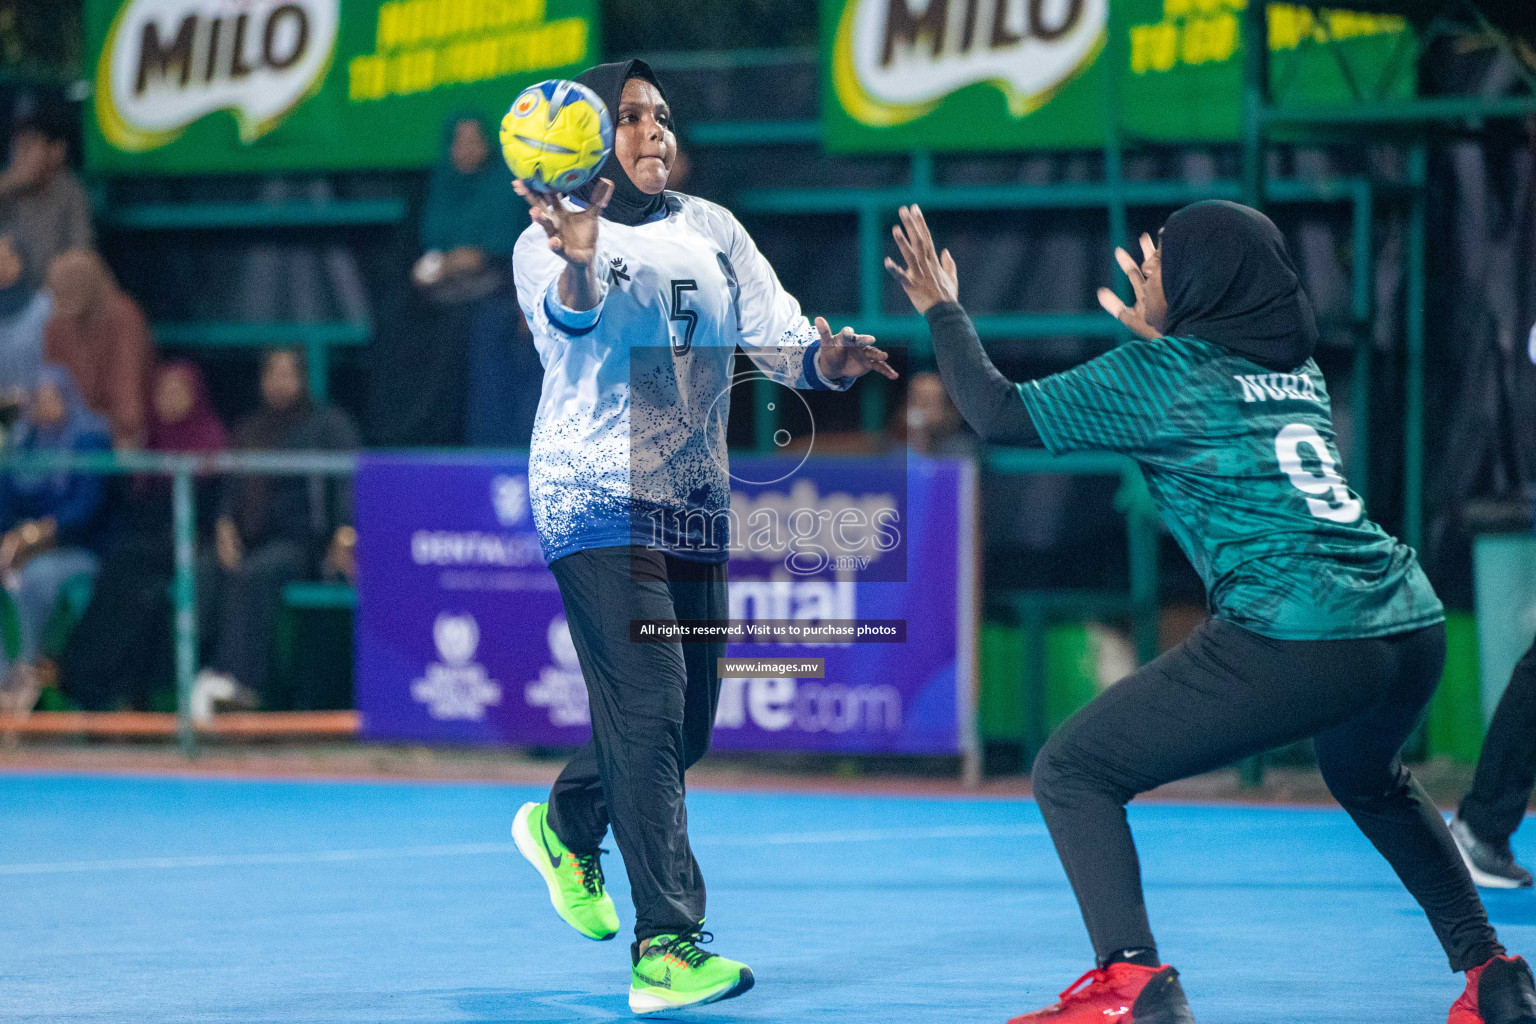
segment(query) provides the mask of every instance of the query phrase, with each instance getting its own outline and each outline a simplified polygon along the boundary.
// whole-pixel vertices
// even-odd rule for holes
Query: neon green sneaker
[[[633,968],[629,1004],[632,1011],[641,1014],[705,1005],[742,995],[754,986],[752,970],[744,964],[705,951],[697,945],[712,938],[707,932],[696,932],[690,935],[662,935],[654,938],[642,956],[638,954],[638,943],[632,947]]]
[[[547,824],[547,803],[527,803],[519,809],[512,825],[512,834],[519,851],[539,872],[546,882],[551,902],[560,917],[587,938],[600,941],[612,939],[619,929],[619,919],[613,900],[606,892],[598,853],[582,856],[568,850]]]

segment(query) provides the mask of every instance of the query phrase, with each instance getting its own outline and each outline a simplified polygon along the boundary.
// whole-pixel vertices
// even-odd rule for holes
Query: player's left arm
[[[721,244],[729,265],[723,268],[729,277],[734,277],[742,347],[764,373],[776,381],[800,389],[847,390],[857,378],[873,370],[893,380],[899,375],[889,364],[888,353],[876,346],[874,338],[846,327],[834,334],[824,318],[816,317],[813,326],[802,313],[799,303],[782,285],[773,269],[739,221],[722,209]]]

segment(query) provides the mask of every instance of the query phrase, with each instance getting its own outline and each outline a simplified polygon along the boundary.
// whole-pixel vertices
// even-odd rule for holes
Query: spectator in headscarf
[[[513,216],[519,210],[511,185],[511,174],[493,154],[485,127],[475,114],[462,114],[450,120],[447,130],[445,159],[433,169],[423,219],[421,241],[425,251],[412,273],[417,285],[433,289],[437,297],[483,295],[496,285],[505,273],[516,238],[524,224]]]
[[[36,289],[25,275],[22,261],[10,235],[0,235],[0,407],[14,407],[35,386],[42,359],[44,327],[51,314],[51,302],[47,292]]]
[[[214,536],[218,567],[209,582],[214,652],[208,669],[199,675],[198,686],[212,697],[204,698],[194,691],[194,705],[273,706],[280,702],[270,690],[268,666],[274,627],[285,585],[309,575],[324,550],[322,569],[329,575],[352,578],[356,535],[351,524],[350,487],[322,477],[278,476],[232,477],[226,479]],[[235,428],[232,447],[241,450],[352,450],[360,443],[355,427],[342,411],[312,402],[306,388],[305,360],[298,349],[277,349],[266,354],[261,373],[262,408]]]
[[[101,257],[91,250],[77,249],[61,254],[49,267],[47,281],[54,309],[45,329],[44,360],[69,368],[90,408],[108,421],[114,445],[119,448],[139,448],[145,443],[147,378],[154,356],[147,321],[138,304],[121,289]]]
[[[504,391],[508,355],[519,343],[539,366],[530,341],[517,336],[509,285],[511,252],[526,218],[511,187],[511,176],[476,114],[451,117],[446,126],[443,158],[431,173],[421,229],[422,255],[413,267],[408,316],[388,320],[375,346],[370,416],[371,438],[379,444],[424,444],[495,443],[468,434],[468,424],[477,423],[476,408],[499,401]],[[541,372],[536,370],[532,386],[536,396]]]
[[[70,249],[91,247],[92,241],[89,200],[76,175],[68,168],[68,123],[61,110],[42,105],[20,120],[13,130],[9,164],[0,175],[0,229],[14,236],[29,289],[39,290],[52,259]]]
[[[65,584],[81,575],[95,576],[99,563],[95,548],[101,537],[100,524],[105,488],[102,475],[50,470],[12,470],[0,475],[0,568],[17,613],[20,635],[19,651],[8,675],[8,707],[24,713],[32,708],[40,685],[37,670],[44,632]],[[104,422],[86,407],[67,369],[44,365],[21,421],[5,443],[10,454],[104,451],[111,447]]]
[[[173,360],[159,365],[154,372],[146,446],[151,451],[169,453],[210,453],[224,449],[228,442],[227,431],[212,405],[203,373],[195,363],[185,360]]]
[[[975,438],[964,429],[959,412],[949,400],[939,374],[929,371],[913,374],[910,379],[905,407],[905,423],[907,444],[914,453],[933,458],[955,457],[959,458],[974,457],[976,450]]]
[[[87,710],[113,710],[125,706],[147,709],[154,688],[173,679],[170,585],[174,576],[174,534],[170,478],[159,474],[133,477],[126,490],[121,533],[105,553],[91,602],[60,658],[60,680],[64,692]],[[170,454],[209,454],[227,447],[227,433],[209,400],[204,376],[194,363],[175,360],[161,365],[154,371],[150,397],[147,449]],[[211,534],[217,495],[217,477],[198,479],[199,538]]]

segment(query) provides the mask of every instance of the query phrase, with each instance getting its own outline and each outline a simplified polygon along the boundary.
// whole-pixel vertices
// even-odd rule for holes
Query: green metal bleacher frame
[[[1130,620],[1137,660],[1144,663],[1157,656],[1159,643],[1158,558],[1160,523],[1144,479],[1134,459],[1109,453],[1082,453],[1054,457],[1041,450],[994,448],[985,453],[983,465],[989,472],[1019,475],[1054,474],[1118,477],[1120,484],[1114,504],[1126,521],[1128,590],[1094,589],[1019,589],[997,592],[995,601],[1006,606],[1024,635],[1025,659],[1017,672],[1026,711],[1025,745],[1027,757],[1032,757],[1044,743],[1047,672],[1045,651],[1047,630],[1056,621],[1077,619]]]
[[[855,216],[858,245],[858,311],[826,316],[834,324],[850,323],[880,338],[910,343],[914,365],[932,365],[926,324],[916,315],[891,315],[884,310],[887,232],[898,206],[915,202],[929,212],[1104,209],[1111,239],[1129,246],[1129,210],[1144,207],[1175,207],[1204,198],[1244,198],[1244,182],[1228,178],[1198,184],[1178,181],[1127,181],[1123,175],[1123,139],[1114,129],[1104,150],[1105,180],[1088,183],[967,185],[936,182],[933,154],[921,149],[908,153],[908,183],[876,189],[841,187],[746,189],[731,202],[737,214],[792,217]],[[1135,462],[1117,455],[1054,458],[1042,452],[991,448],[983,457],[990,472],[1118,476],[1123,480],[1119,503],[1128,523],[1129,590],[1014,590],[1000,596],[1026,633],[1026,650],[1032,652],[1019,671],[1027,708],[1042,709],[1045,682],[1044,635],[1049,623],[1064,616],[1132,619],[1138,661],[1155,658],[1158,644],[1158,522]],[[1383,195],[1401,191],[1361,176],[1325,180],[1277,179],[1266,182],[1267,193],[1276,203],[1349,205],[1356,258],[1352,267],[1350,325],[1355,342],[1355,401],[1367,408],[1370,398],[1373,218]],[[1099,311],[1081,313],[1031,312],[974,315],[982,341],[1074,335],[1116,343],[1130,336],[1118,322]],[[697,125],[687,133],[688,144],[697,146],[821,145],[821,124],[812,120]],[[876,385],[861,389],[861,426],[877,432],[885,420],[888,390]],[[1351,463],[1364,465],[1369,439],[1363,422],[1357,430]],[[764,415],[754,427],[759,447],[767,447],[778,422]],[[1037,721],[1029,729],[1025,742],[1034,750],[1043,741]],[[1363,475],[1356,487],[1363,493],[1369,485]],[[1110,276],[1124,288],[1115,269]]]
[[[929,211],[1105,210],[1112,241],[1129,246],[1128,211],[1138,207],[1172,207],[1200,199],[1229,198],[1255,205],[1348,204],[1352,216],[1349,326],[1353,337],[1352,407],[1356,411],[1349,463],[1354,488],[1369,501],[1374,352],[1375,217],[1392,203],[1406,208],[1402,536],[1417,548],[1423,537],[1428,152],[1430,138],[1449,129],[1536,115],[1536,75],[1522,70],[1523,95],[1493,99],[1480,97],[1389,100],[1394,75],[1406,72],[1413,62],[1389,63],[1389,72],[1373,84],[1354,75],[1321,16],[1317,20],[1322,39],[1307,38],[1287,59],[1299,62],[1305,47],[1329,47],[1352,92],[1353,102],[1333,106],[1287,107],[1271,92],[1269,30],[1265,3],[1246,5],[1244,37],[1259,44],[1245,47],[1241,177],[1203,183],[1126,181],[1123,173],[1126,144],[1113,76],[1106,76],[1104,107],[1109,131],[1103,150],[1104,179],[1093,183],[966,185],[936,183],[931,152],[910,151],[908,183],[880,188],[745,189],[732,202],[737,213],[764,216],[855,216],[858,245],[858,310],[826,317],[833,324],[849,323],[886,340],[911,342],[915,365],[929,361],[926,327],[919,317],[887,315],[884,306],[886,232],[897,206],[915,201]],[[1405,181],[1356,176],[1319,180],[1271,178],[1266,173],[1268,150],[1277,134],[1287,141],[1385,140],[1402,143],[1407,153]],[[1128,336],[1119,325],[1100,313],[989,313],[974,317],[982,341],[1072,335],[1115,342]],[[693,147],[820,146],[822,124],[813,120],[747,120],[693,125],[684,138]],[[1420,27],[1425,39],[1446,30],[1451,18],[1466,16],[1510,53],[1515,48],[1478,12],[1474,0],[1447,0],[1447,12]],[[876,431],[884,421],[888,391],[877,383],[860,394],[862,426]],[[1040,627],[1053,602],[1014,595],[1020,614]],[[764,415],[755,430],[759,446],[767,449],[778,423]],[[1262,780],[1262,758],[1244,765],[1245,781]],[[1106,59],[1120,59],[1121,33],[1111,31]],[[816,60],[815,51],[780,51],[779,60]],[[759,67],[771,57],[757,51],[745,64]],[[1135,605],[1135,600],[1103,604],[1100,611]],[[1392,5],[1374,0],[1364,6],[1377,13]],[[1332,0],[1327,7],[1350,9],[1351,0]],[[746,66],[726,56],[720,68]],[[989,465],[1006,465],[989,452]],[[687,66],[702,66],[695,54]],[[665,54],[652,63],[665,67]]]
[[[330,199],[321,201],[149,203],[104,206],[98,219],[103,229],[116,232],[201,232],[262,230],[303,231],[365,227],[393,227],[403,223],[409,210],[404,199],[395,197],[361,199]],[[255,348],[277,345],[299,345],[306,350],[311,395],[321,401],[327,396],[332,349],[340,347],[366,346],[374,335],[371,321],[277,321],[255,322],[227,321],[165,321],[154,323],[154,336],[161,346],[214,349]]]
[[[1493,98],[1479,96],[1386,100],[1389,82],[1379,81],[1369,91],[1355,76],[1347,76],[1354,93],[1354,103],[1300,108],[1281,107],[1270,93],[1268,26],[1264,4],[1249,4],[1244,14],[1245,36],[1267,42],[1245,52],[1243,144],[1243,201],[1261,209],[1276,199],[1262,173],[1274,135],[1312,137],[1320,140],[1391,141],[1405,148],[1407,160],[1407,251],[1405,257],[1404,398],[1404,464],[1402,537],[1410,546],[1419,547],[1424,533],[1424,409],[1427,273],[1427,208],[1429,144],[1435,136],[1472,127],[1479,131],[1487,122],[1536,116],[1536,78],[1519,58],[1513,41],[1489,22],[1478,9],[1478,0],[1445,0],[1440,14],[1420,24],[1419,46],[1451,34],[1459,23],[1475,26],[1502,51],[1512,56],[1522,90],[1521,95]],[[1422,9],[1425,3],[1395,5],[1387,0],[1367,0],[1357,5],[1375,13],[1395,7]],[[1312,44],[1329,47],[1342,67],[1349,65],[1331,37]],[[1329,7],[1348,9],[1357,6],[1349,0],[1330,0]]]
[[[340,611],[355,612],[358,600],[356,589],[351,583],[301,580],[287,584],[282,591],[282,603],[275,632],[274,653],[279,678],[292,680],[295,670],[297,624],[295,620],[299,613],[309,611]]]

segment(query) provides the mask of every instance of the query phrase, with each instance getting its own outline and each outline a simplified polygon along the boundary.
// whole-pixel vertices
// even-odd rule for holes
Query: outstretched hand
[[[893,381],[899,374],[888,364],[888,353],[875,346],[873,336],[856,334],[852,327],[845,327],[834,336],[825,318],[817,317],[814,322],[822,344],[817,355],[820,371],[829,379],[844,377],[860,377],[872,369]]]
[[[569,209],[559,197],[537,192],[519,180],[513,180],[513,188],[530,205],[530,218],[547,232],[549,248],[573,265],[588,266],[595,259],[601,212],[612,197],[614,186],[608,178],[598,180],[586,207],[581,210]]]
[[[893,226],[892,233],[905,264],[901,266],[888,256],[884,261],[885,267],[900,284],[918,313],[923,313],[940,302],[958,302],[958,281],[956,265],[948,250],[938,253],[920,209],[914,204],[898,209],[901,225]]]
[[[1098,288],[1097,298],[1103,308],[1140,337],[1150,340],[1160,337],[1166,322],[1168,310],[1166,298],[1162,285],[1160,251],[1149,234],[1144,233],[1139,237],[1144,261],[1139,265],[1125,249],[1117,247],[1115,253],[1117,262],[1130,281],[1136,300],[1135,306],[1129,306],[1110,288]]]

